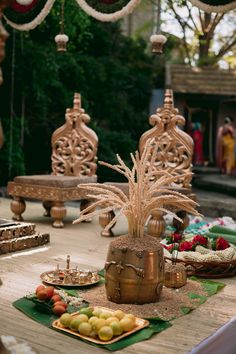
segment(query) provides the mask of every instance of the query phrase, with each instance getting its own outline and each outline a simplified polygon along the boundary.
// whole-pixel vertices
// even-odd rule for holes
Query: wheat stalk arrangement
[[[120,209],[116,215],[106,227],[105,230],[109,229],[114,225],[121,214],[126,216],[128,223],[128,232],[131,237],[144,237],[144,227],[153,210],[157,210],[162,212],[171,214],[177,219],[181,221],[171,209],[176,208],[183,210],[194,215],[199,215],[195,208],[198,204],[194,201],[181,193],[167,188],[173,183],[178,181],[182,177],[192,173],[177,175],[173,170],[171,174],[168,170],[158,171],[155,166],[155,162],[158,143],[152,140],[148,140],[141,156],[138,152],[130,155],[134,166],[130,169],[118,155],[116,155],[119,164],[112,165],[103,161],[99,163],[110,168],[125,176],[128,182],[129,195],[127,196],[123,191],[116,187],[108,184],[90,183],[78,186],[81,188],[88,191],[88,198],[96,199],[91,205],[82,211],[79,218],[72,223],[78,223],[94,216],[100,215],[115,209]]]

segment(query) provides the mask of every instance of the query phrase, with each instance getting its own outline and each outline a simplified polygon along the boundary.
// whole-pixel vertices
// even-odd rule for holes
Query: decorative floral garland
[[[214,12],[219,13],[226,12],[236,8],[236,1],[234,0],[216,0],[218,1],[210,0],[203,1],[199,0],[190,0],[191,3],[195,6],[206,12],[210,13]]]
[[[21,5],[26,6],[30,5],[33,1],[34,0],[17,0],[17,4],[18,3]]]
[[[4,13],[4,17],[8,24],[12,27],[18,30],[22,31],[26,31],[34,29],[37,26],[43,21],[50,11],[55,1],[56,0],[14,0],[12,6],[6,9]],[[141,0],[76,0],[79,6],[89,15],[101,21],[106,22],[110,21],[112,22],[117,20],[131,13]]]
[[[125,16],[131,13],[138,4],[139,4],[140,0],[131,0],[124,6],[119,10],[115,12],[109,13],[100,12],[93,7],[88,4],[93,0],[76,0],[79,6],[89,15],[95,18],[100,21],[105,22],[112,22],[116,21]],[[117,4],[113,3],[112,5],[110,4],[106,6],[106,7],[107,12],[108,6],[114,6],[122,3],[122,1],[125,5],[126,1],[120,0],[116,2],[118,3]],[[102,3],[105,4],[105,1]]]
[[[85,0],[87,4],[95,10],[102,13],[112,13],[116,12],[120,10],[127,5],[130,1],[131,0]]]
[[[55,1],[56,0],[39,0],[37,3],[37,9],[36,6],[26,13],[25,11],[19,11],[21,15],[17,15],[16,11],[14,11],[10,8],[6,9],[4,13],[4,17],[8,24],[12,27],[18,30],[22,31],[26,31],[34,29],[37,26],[43,21],[50,11]],[[31,18],[31,20],[29,20],[29,19],[29,14]],[[20,4],[19,4],[19,6],[25,6]],[[30,6],[32,5],[27,5]],[[22,22],[24,23],[19,23]]]
[[[236,246],[230,243],[224,238],[220,236],[213,240],[206,236],[200,235],[196,235],[190,240],[185,240],[183,236],[174,232],[173,234],[165,238],[167,244],[163,244],[165,257],[169,259],[174,257],[175,258],[182,261],[200,262],[201,263],[214,262],[218,263],[236,261]]]

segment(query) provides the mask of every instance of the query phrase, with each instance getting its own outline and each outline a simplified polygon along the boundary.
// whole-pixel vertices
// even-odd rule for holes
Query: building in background
[[[172,88],[174,92],[175,102],[175,106],[179,109],[181,114],[186,118],[187,122],[186,129],[190,129],[192,123],[200,123],[202,127],[204,139],[203,140],[203,147],[204,161],[206,165],[215,165],[215,151],[217,131],[219,127],[223,123],[225,116],[231,116],[234,120],[234,126],[236,123],[236,69],[224,70],[209,68],[202,68],[190,67],[182,65],[166,65],[166,86]]]

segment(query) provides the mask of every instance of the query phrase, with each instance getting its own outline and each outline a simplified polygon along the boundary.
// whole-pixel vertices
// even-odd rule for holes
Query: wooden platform
[[[40,203],[30,203],[25,213],[25,217],[28,222],[36,223],[36,229],[43,233],[50,233],[51,240],[50,244],[40,247],[11,254],[0,256],[0,276],[4,284],[0,287],[0,334],[13,335],[20,339],[25,339],[41,354],[85,354],[108,353],[108,351],[92,346],[73,338],[61,334],[47,328],[33,321],[11,306],[13,301],[31,292],[40,283],[39,274],[51,269],[58,263],[63,264],[68,253],[72,261],[84,267],[94,266],[100,268],[104,266],[107,248],[111,239],[101,237],[99,224],[96,219],[90,224],[72,225],[72,221],[78,217],[78,209],[69,206],[68,217],[64,219],[67,226],[63,229],[52,229],[50,218],[38,217],[44,212]],[[236,292],[236,277],[222,280],[227,285],[221,292],[209,298],[207,302],[191,313],[174,321],[172,327],[159,334],[153,336],[150,340],[141,342],[116,352],[118,354],[178,354],[186,353],[199,342],[212,333],[236,314],[235,296]],[[2,218],[10,218],[10,200],[0,198],[0,214]],[[123,234],[127,231],[125,223],[122,219],[114,229],[115,234]]]

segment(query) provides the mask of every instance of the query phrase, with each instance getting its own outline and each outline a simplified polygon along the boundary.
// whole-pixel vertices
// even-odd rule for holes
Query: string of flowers
[[[56,0],[46,0],[46,2],[42,9],[34,19],[29,22],[28,22],[21,24],[16,23],[9,19],[6,14],[7,14],[7,10],[5,13],[5,15],[3,15],[6,21],[9,25],[15,29],[22,31],[28,31],[33,29],[39,25],[45,18],[49,13],[55,1]]]
[[[231,1],[227,3],[225,3],[222,1],[220,5],[214,5],[210,4],[210,0],[208,3],[206,3],[200,0],[190,0],[191,3],[195,6],[206,12],[210,13],[214,12],[218,13],[227,12],[236,8],[236,1]]]
[[[105,22],[112,22],[116,21],[129,14],[133,12],[134,8],[140,3],[140,0],[130,0],[126,6],[115,12],[109,13],[105,13],[98,11],[91,6],[85,1],[87,0],[76,0],[79,6],[89,15],[95,18],[100,21]]]
[[[195,208],[198,204],[188,197],[179,192],[167,188],[170,184],[179,180],[183,175],[176,174],[172,175],[169,170],[157,171],[154,162],[155,162],[158,149],[158,142],[149,139],[146,144],[141,157],[139,153],[131,154],[133,165],[132,169],[125,165],[124,161],[117,155],[118,164],[114,165],[104,162],[99,163],[108,167],[125,176],[128,181],[129,192],[128,197],[123,191],[116,187],[108,184],[90,183],[78,186],[88,192],[88,197],[95,200],[92,204],[81,212],[80,216],[74,223],[81,222],[96,215],[100,215],[118,208],[119,211],[106,227],[106,231],[114,225],[121,214],[126,216],[128,223],[129,235],[133,237],[144,237],[144,227],[153,210],[156,210],[173,215],[177,220],[182,221],[172,210],[180,208],[191,214],[199,215]],[[101,209],[94,209],[101,206]],[[187,172],[184,176],[188,175]]]

